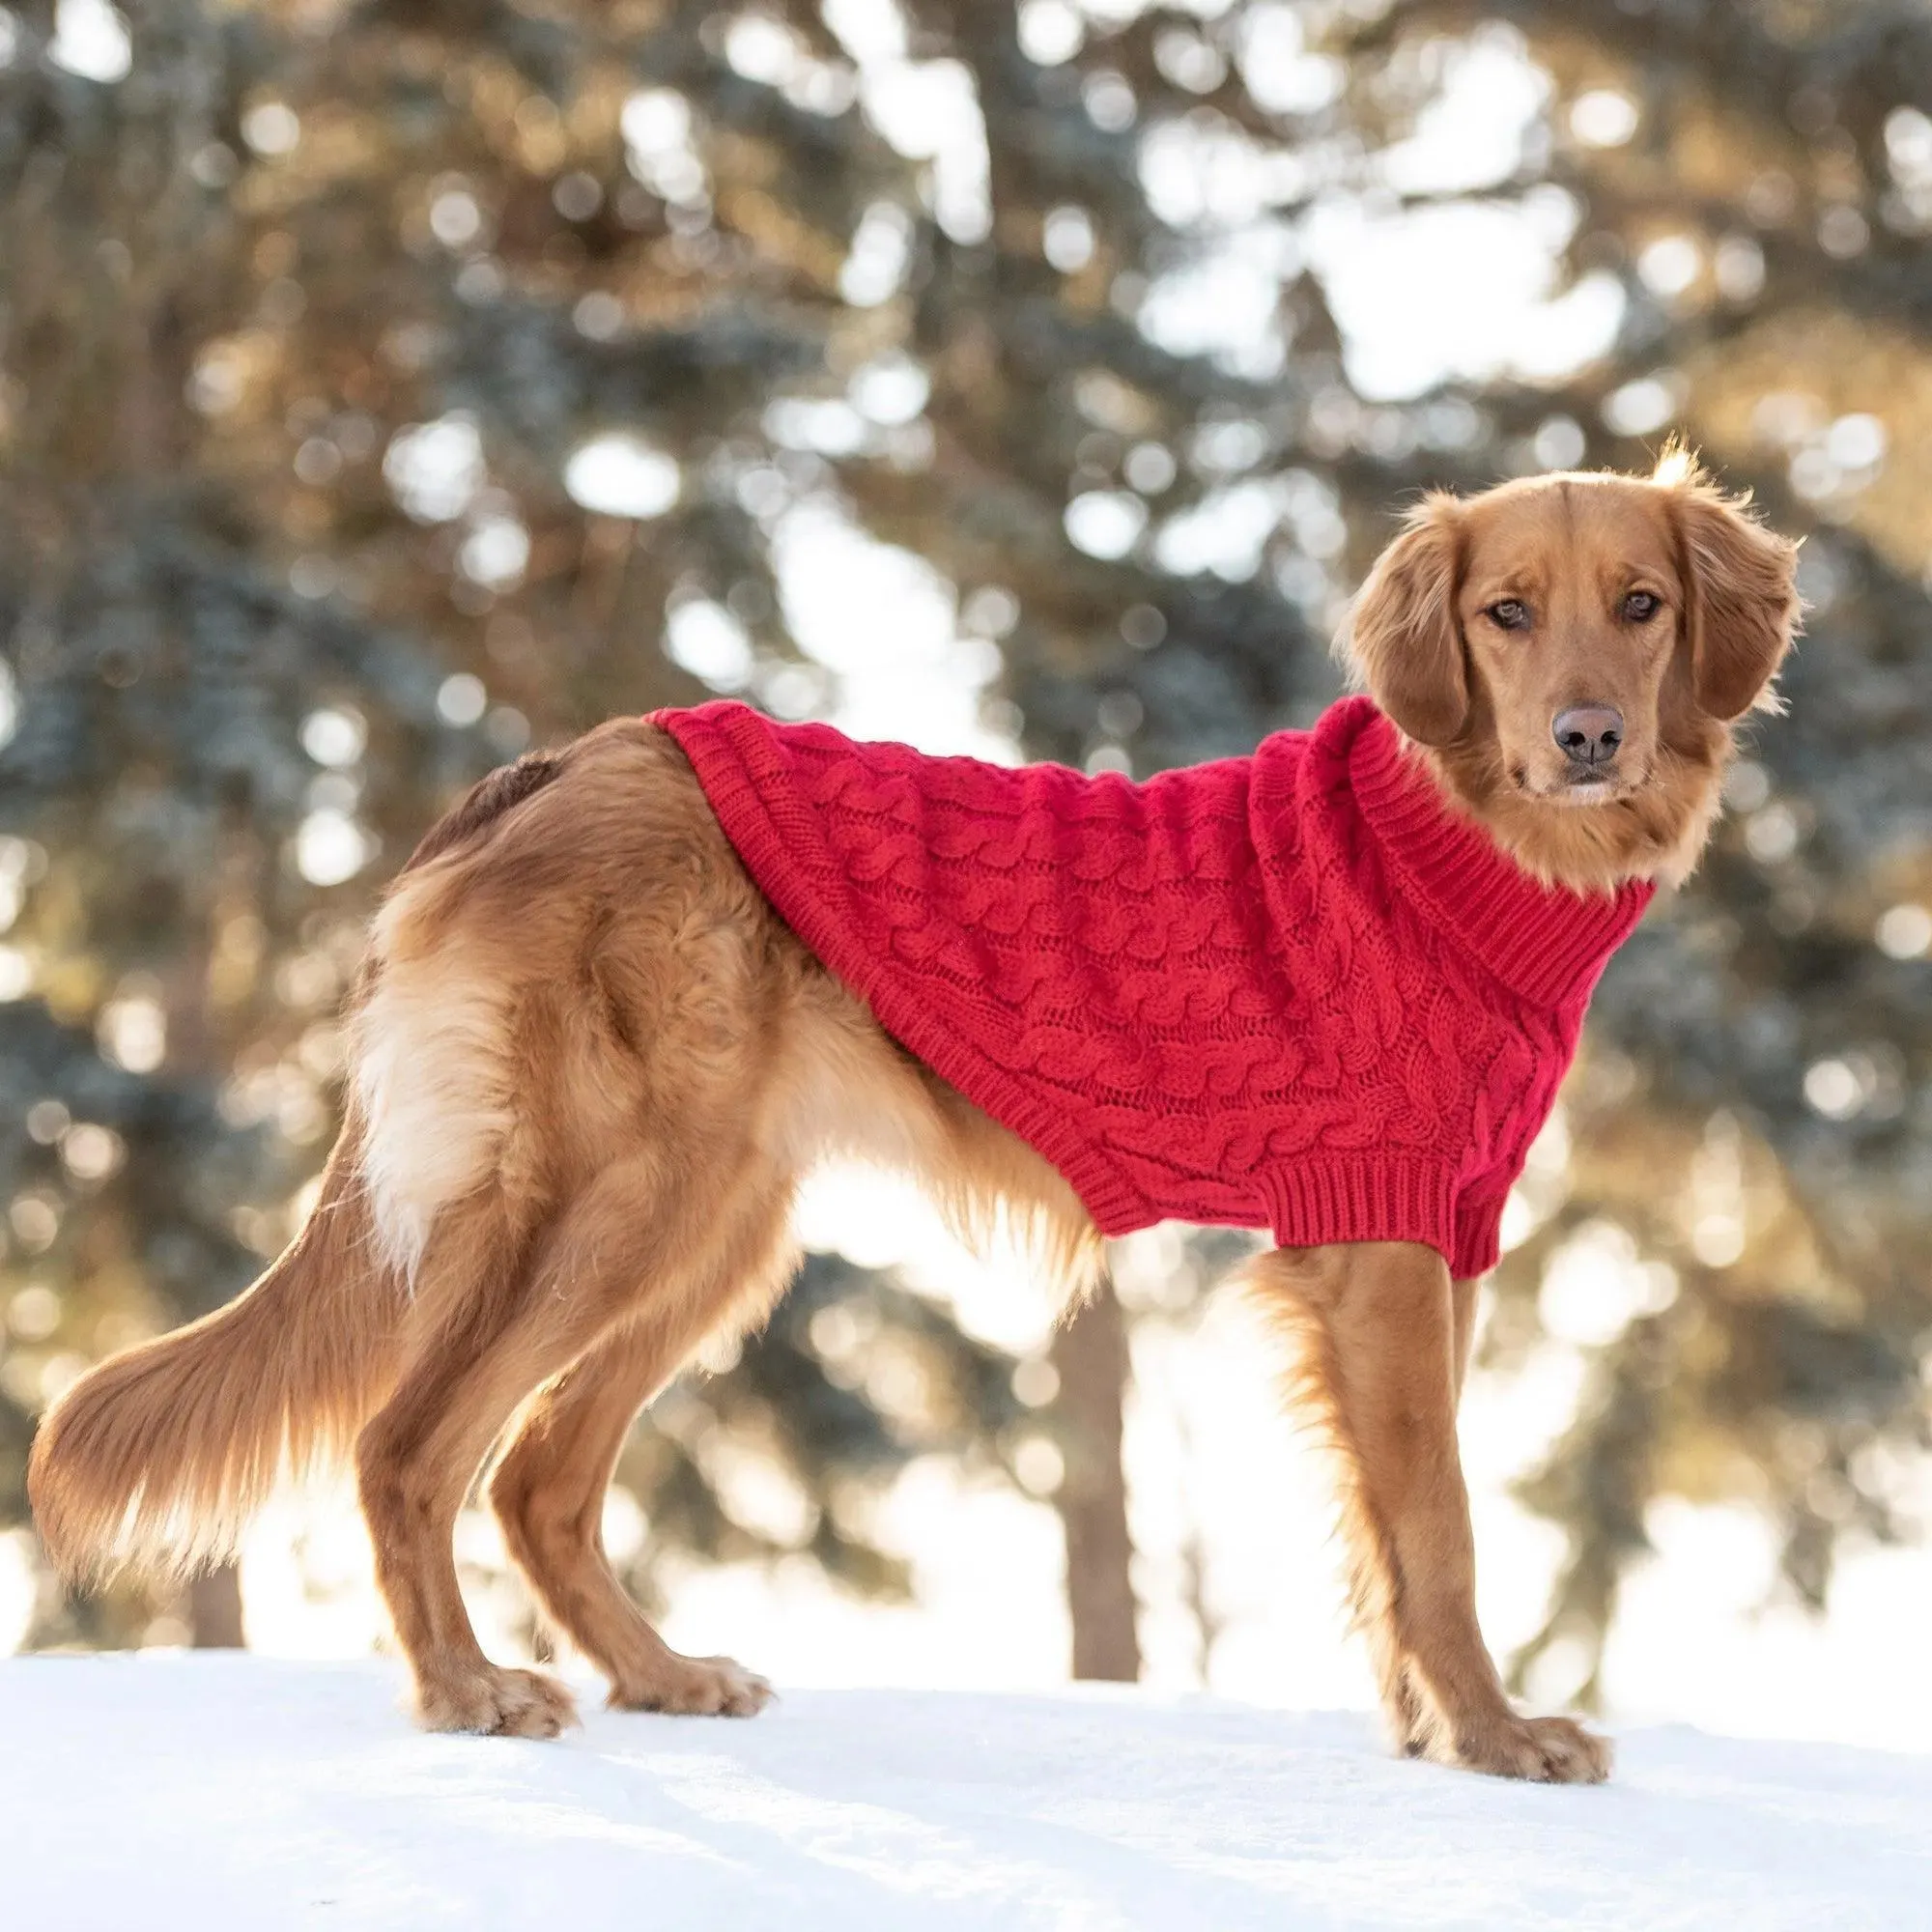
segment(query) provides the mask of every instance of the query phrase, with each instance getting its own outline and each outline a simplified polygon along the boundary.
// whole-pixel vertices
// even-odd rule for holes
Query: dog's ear
[[[1798,545],[1765,528],[1747,509],[1747,497],[1728,497],[1684,458],[1675,475],[1659,474],[1668,489],[1684,559],[1692,689],[1698,707],[1709,716],[1729,723],[1767,699],[1774,677],[1799,629],[1802,607],[1795,581]]]
[[[1456,607],[1460,553],[1459,505],[1454,497],[1440,493],[1430,496],[1407,519],[1404,530],[1380,555],[1358,595],[1339,646],[1381,710],[1410,738],[1429,746],[1447,746],[1461,734],[1468,713],[1467,674]]]

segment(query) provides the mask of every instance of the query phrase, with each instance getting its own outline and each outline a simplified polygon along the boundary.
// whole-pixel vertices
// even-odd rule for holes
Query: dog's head
[[[1680,454],[1670,454],[1650,479],[1576,472],[1511,482],[1467,500],[1441,494],[1427,497],[1375,566],[1353,609],[1344,646],[1376,701],[1430,762],[1449,794],[1532,872],[1581,889],[1639,876],[1680,879],[1696,861],[1714,814],[1734,722],[1772,701],[1772,680],[1797,631],[1796,545],[1766,530]]]

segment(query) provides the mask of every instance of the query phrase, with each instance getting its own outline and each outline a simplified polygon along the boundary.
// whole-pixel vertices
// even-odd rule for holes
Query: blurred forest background
[[[1499,1372],[1555,1345],[1579,1362],[1574,1416],[1520,1493],[1566,1537],[1546,1624],[1518,1662],[1561,1644],[1584,1695],[1659,1498],[1742,1501],[1776,1522],[1786,1590],[1822,1605],[1841,1548],[1913,1534],[1932,1298],[1932,17],[1917,0],[9,0],[0,21],[0,1520],[16,1521],[34,1415],[88,1359],[228,1298],[289,1234],[336,1124],[340,1001],[375,894],[440,807],[490,765],[608,716],[721,694],[938,745],[1145,773],[1307,723],[1337,690],[1327,643],[1348,595],[1414,492],[1564,466],[1640,468],[1679,430],[1804,546],[1811,634],[1786,679],[1790,716],[1758,727],[1709,864],[1611,966],[1567,1101],[1521,1188],[1484,1348]],[[648,1599],[664,1553],[810,1559],[861,1592],[902,1590],[905,1565],[871,1534],[870,1503],[915,1457],[955,1455],[1060,1506],[1082,1673],[1131,1676],[1139,1663],[1118,1444],[1131,1328],[1184,1319],[1231,1240],[1175,1245],[1039,1355],[1014,1358],[908,1284],[820,1254],[769,1333],[662,1402],[626,1452],[631,1582]],[[29,1643],[240,1638],[234,1577],[218,1574],[184,1603],[37,1590]],[[1215,1612],[1195,1575],[1204,1658]]]

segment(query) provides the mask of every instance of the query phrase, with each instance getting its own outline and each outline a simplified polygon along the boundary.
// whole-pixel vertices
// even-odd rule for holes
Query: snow
[[[1860,1928],[1922,1923],[1932,1870],[1932,1760],[1834,1747],[1742,1743],[1673,1727],[1622,1735],[1617,1779],[1599,1789],[1522,1787],[1391,1759],[1363,1715],[1298,1715],[1109,1689],[1029,1696],[854,1690],[796,1692],[753,1722],[601,1713],[560,1744],[422,1736],[401,1718],[393,1664],[275,1662],[242,1655],[146,1654],[0,1662],[0,1837],[8,1923],[75,1931],[228,1927],[488,1928],[799,1928],[1111,1932],[1111,1928]]]

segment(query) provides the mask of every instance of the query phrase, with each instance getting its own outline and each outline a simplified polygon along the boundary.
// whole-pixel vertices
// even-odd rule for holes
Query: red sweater
[[[1393,1238],[1434,1245],[1461,1277],[1494,1265],[1502,1206],[1571,1062],[1593,984],[1650,901],[1648,884],[1589,897],[1538,886],[1445,803],[1371,701],[1356,696],[1333,705],[1311,731],[1271,734],[1253,754],[1133,781],[1041,764],[1013,769],[850,740],[823,724],[782,725],[732,701],[655,715],[687,754],[730,841],[780,915],[902,1044],[1060,1169],[1108,1236],[1165,1220],[1266,1228],[1283,1246]]]

